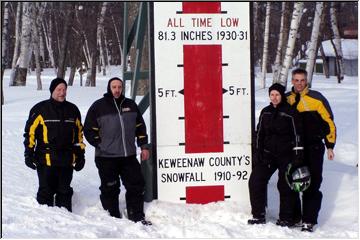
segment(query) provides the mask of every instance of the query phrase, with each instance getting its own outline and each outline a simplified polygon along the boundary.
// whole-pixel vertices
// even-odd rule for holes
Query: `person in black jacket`
[[[291,163],[296,166],[300,166],[302,162],[303,149],[300,142],[301,130],[301,123],[298,119],[298,113],[287,102],[284,93],[285,87],[275,82],[269,89],[270,105],[262,109],[257,127],[256,149],[257,157],[257,161],[253,162],[253,169],[249,181],[249,192],[253,218],[248,220],[248,224],[262,224],[266,223],[265,217],[266,213],[265,209],[266,205],[267,191],[268,182],[275,171],[278,170],[278,181],[277,185],[280,195],[280,207],[279,218],[276,223],[277,225],[290,227],[295,224],[294,213],[294,208],[298,194],[290,189],[285,180],[285,174],[288,164]]]
[[[145,220],[145,215],[143,210],[144,198],[144,189],[145,183],[141,171],[141,167],[139,162],[136,157],[135,137],[137,140],[137,144],[141,149],[141,160],[146,160],[149,158],[148,139],[145,122],[136,104],[133,100],[124,97],[123,93],[123,81],[119,78],[115,77],[108,81],[107,91],[102,98],[94,102],[88,111],[84,125],[84,133],[87,140],[91,145],[95,147],[95,161],[99,174],[101,182],[100,191],[101,191],[100,198],[103,208],[108,211],[112,217],[122,218],[119,210],[120,176],[126,190],[125,194],[128,218],[135,222],[140,222],[145,225],[151,225],[151,222]]]
[[[71,198],[74,191],[70,185],[72,180],[73,170],[79,171],[84,167],[85,161],[84,154],[85,145],[83,142],[83,128],[81,122],[81,116],[78,108],[73,104],[66,100],[67,83],[61,78],[57,78],[51,81],[50,88],[51,98],[35,105],[30,111],[29,117],[26,123],[24,136],[25,156],[25,165],[37,171],[39,182],[39,186],[36,198],[39,204],[45,204],[53,207],[55,195],[55,205],[59,207],[64,207],[71,212],[72,208]]]

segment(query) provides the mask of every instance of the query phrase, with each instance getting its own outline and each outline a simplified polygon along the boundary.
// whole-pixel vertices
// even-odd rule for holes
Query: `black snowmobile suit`
[[[73,177],[73,164],[79,160],[84,159],[85,145],[83,142],[83,136],[80,111],[75,105],[67,101],[62,102],[58,102],[51,98],[35,105],[30,111],[29,117],[26,123],[24,134],[25,158],[32,158],[37,164],[36,168],[39,180],[39,186],[36,198],[39,204],[46,204],[49,206],[54,206],[54,194],[55,196],[55,205],[61,207],[65,207],[70,211],[72,211],[71,199],[74,191],[70,185]]]
[[[260,218],[265,217],[266,194],[268,182],[274,172],[278,169],[279,171],[277,187],[280,193],[280,211],[279,216],[280,220],[289,221],[293,221],[293,208],[298,194],[291,190],[287,184],[285,178],[285,174],[287,166],[290,162],[302,161],[300,153],[297,149],[301,148],[300,138],[302,131],[300,122],[298,118],[299,116],[296,110],[291,108],[287,102],[281,102],[276,108],[271,104],[263,109],[261,112],[257,128],[256,149],[258,158],[253,161],[254,167],[249,180],[249,186],[250,198],[252,209],[252,213],[255,218]]]
[[[89,109],[84,124],[84,134],[89,143],[95,147],[95,161],[101,181],[100,190],[101,191],[100,198],[103,208],[109,212],[111,216],[121,218],[119,207],[120,181],[119,175],[127,193],[125,194],[128,218],[134,222],[144,220],[143,204],[144,202],[144,189],[145,183],[141,171],[141,167],[136,157],[136,153],[135,138],[137,141],[137,145],[142,148],[148,148],[148,137],[144,120],[136,104],[133,100],[126,98],[122,95],[117,99],[114,98],[110,90],[110,80],[108,86],[108,92],[104,94],[104,97],[96,101]]]

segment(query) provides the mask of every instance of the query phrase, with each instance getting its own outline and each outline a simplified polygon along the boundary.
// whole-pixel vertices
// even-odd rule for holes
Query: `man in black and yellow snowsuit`
[[[53,207],[55,195],[55,205],[59,207],[64,207],[72,212],[72,206],[71,201],[73,190],[70,185],[72,180],[73,170],[79,171],[83,168],[85,163],[84,152],[85,146],[83,142],[83,128],[81,122],[81,116],[79,110],[76,106],[65,99],[66,97],[67,84],[62,78],[57,78],[51,81],[50,88],[51,98],[35,105],[30,111],[29,117],[26,123],[24,136],[25,154],[25,163],[28,167],[38,171],[39,186],[36,198],[39,204],[45,204]]]
[[[303,224],[302,231],[312,231],[314,226],[317,222],[318,214],[321,207],[322,195],[320,188],[322,180],[323,162],[323,158],[325,150],[324,143],[327,149],[327,156],[329,160],[334,160],[334,154],[333,150],[336,142],[336,128],[332,111],[326,98],[319,92],[309,89],[307,83],[307,72],[302,69],[295,69],[292,73],[292,91],[287,94],[287,99],[289,103],[299,111],[303,122],[304,140],[304,162],[309,168],[311,176],[311,183],[309,188],[303,192],[302,201],[303,199],[302,220]],[[300,203],[297,210],[300,213]]]

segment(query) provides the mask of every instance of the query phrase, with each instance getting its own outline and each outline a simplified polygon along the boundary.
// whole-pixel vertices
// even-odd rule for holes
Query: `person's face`
[[[112,82],[111,80],[110,87],[111,91],[114,98],[119,98],[121,95],[123,89],[122,82],[118,80],[113,80]]]
[[[294,87],[295,92],[300,93],[298,92],[302,92],[305,88],[307,84],[307,80],[305,74],[294,74],[292,78],[292,83]]]
[[[63,102],[65,100],[66,96],[67,87],[66,86],[64,83],[59,83],[61,84],[58,84],[52,93],[52,98],[55,100],[59,102]]]
[[[274,107],[276,107],[281,101],[282,96],[281,95],[277,90],[272,90],[270,93],[269,98],[270,96],[270,100]]]

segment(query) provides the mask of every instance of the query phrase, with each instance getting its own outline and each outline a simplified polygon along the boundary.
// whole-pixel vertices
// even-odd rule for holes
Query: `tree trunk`
[[[84,39],[83,52],[86,62],[86,67],[87,65],[89,69],[91,65],[91,61],[90,57],[91,59],[90,53],[89,46],[86,34],[84,34]]]
[[[258,26],[259,22],[258,20],[259,4],[258,2],[253,2],[253,17],[254,35],[253,33],[254,39],[254,43],[259,46],[258,42],[259,40],[259,30]],[[254,48],[254,62],[256,66],[258,66],[260,57],[259,48]]]
[[[40,47],[38,31],[36,20],[35,18],[32,24],[33,40],[33,46],[35,58],[36,70],[37,86],[37,90],[42,90],[41,74],[40,55]]]
[[[1,66],[2,76],[9,62],[9,57],[7,53],[7,51],[9,43],[9,36],[8,32],[9,22],[9,2],[4,2],[3,4],[4,12],[3,16],[2,33],[2,57],[1,55],[2,61]]]
[[[46,2],[37,2],[35,3],[31,3],[35,6],[31,9],[33,10],[32,15],[32,30],[33,36],[32,34],[33,45],[35,60],[36,68],[37,86],[37,90],[42,90],[41,74],[40,53],[40,45],[39,32],[40,24],[42,20],[43,14],[45,10],[46,4]]]
[[[66,62],[67,48],[69,32],[70,29],[73,21],[73,18],[72,3],[68,2],[64,4],[66,4],[65,11],[65,17],[63,25],[63,33],[60,47],[59,56],[59,60],[57,76],[59,78],[65,79],[66,66]]]
[[[335,71],[338,79],[338,83],[341,83],[341,72],[340,61],[338,61],[338,55],[337,51],[336,44],[335,44],[333,39],[330,39],[330,41],[334,49],[336,57],[335,66]]]
[[[279,37],[275,60],[273,74],[273,83],[278,82],[279,80],[279,74],[282,58],[282,48],[284,44],[284,26],[286,11],[286,2],[282,2],[282,11],[280,23]]]
[[[314,70],[314,66],[316,61],[318,49],[318,43],[319,33],[323,8],[323,2],[317,2],[316,5],[315,13],[312,31],[311,36],[310,46],[308,49],[308,57],[306,66],[306,70],[308,74],[307,77],[307,81],[310,88],[312,84],[312,79]]]
[[[117,41],[119,48],[120,57],[120,61],[122,61],[123,57],[123,51],[120,39],[120,35],[119,34],[118,29],[115,23],[114,17],[112,15],[112,19],[113,23],[116,36]]]
[[[19,67],[15,73],[14,86],[25,86],[26,84],[26,80],[27,72],[31,58],[31,23],[31,13],[32,3],[28,2],[23,2],[22,26],[21,33],[20,48],[19,63]]]
[[[342,51],[341,40],[339,31],[337,23],[337,12],[335,4],[335,2],[331,2],[330,12],[331,26],[334,35],[333,40],[334,38],[334,49],[336,54],[336,58],[339,66],[339,73],[338,71],[339,79],[339,84],[344,78],[344,72],[343,55]]]
[[[105,60],[104,58],[106,65],[107,66],[108,66],[111,64],[109,63],[110,59],[109,51],[108,46],[109,46],[106,35],[103,31],[104,40],[105,46],[104,44],[105,56]]]
[[[262,71],[261,88],[265,88],[266,84],[267,63],[268,53],[269,32],[270,26],[270,18],[271,2],[267,2],[266,9],[266,10],[265,31],[264,36],[263,57],[262,55]]]
[[[15,43],[13,56],[12,63],[12,68],[10,76],[9,86],[14,86],[15,77],[15,73],[18,59],[19,57],[19,52],[20,42],[21,30],[20,25],[21,27],[22,8],[22,2],[18,2],[17,5],[16,17],[15,28]]]
[[[96,86],[96,74],[97,56],[96,51],[97,50],[93,51],[91,58],[91,64],[90,68],[87,73],[87,77],[86,81],[85,86]]]
[[[287,85],[287,80],[289,68],[292,62],[293,56],[293,51],[295,44],[297,34],[300,23],[303,8],[304,4],[303,2],[296,2],[294,5],[294,9],[293,11],[288,40],[287,48],[285,56],[280,74],[280,79],[279,83],[286,87]]]
[[[57,67],[54,58],[54,51],[52,45],[53,37],[52,39],[53,23],[52,16],[50,16],[49,19],[49,24],[47,25],[45,21],[42,22],[43,30],[43,32],[45,36],[45,41],[49,56],[51,67],[55,68],[54,69],[55,75],[56,73],[56,69]],[[50,4],[52,4],[51,2]]]
[[[8,64],[8,62],[9,56],[6,56],[6,51],[8,48],[8,42],[9,38],[8,34],[9,12],[9,2],[4,2],[2,6],[4,9],[3,19],[2,32],[2,55],[1,74],[1,82],[3,83],[3,77],[5,69]],[[1,85],[2,89],[1,90],[1,105],[5,104],[4,103],[3,89],[3,85],[2,83]]]
[[[69,78],[68,82],[68,86],[73,86],[74,78],[76,71],[76,66],[74,65],[70,67],[72,68],[71,69]]]
[[[326,58],[322,44],[323,43],[320,43],[320,47],[319,48],[323,62],[323,66],[324,74],[326,78],[330,78],[329,69],[329,65],[327,64],[329,64]]]
[[[105,77],[106,73],[106,67],[105,54],[104,52],[102,36],[104,31],[104,21],[107,8],[108,2],[103,2],[100,15],[99,16],[97,30],[98,47],[99,49],[101,61],[98,62],[103,64],[99,64],[100,66],[102,65],[103,74]]]

